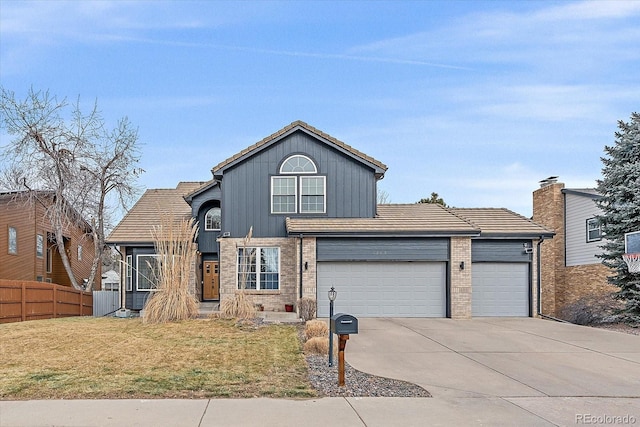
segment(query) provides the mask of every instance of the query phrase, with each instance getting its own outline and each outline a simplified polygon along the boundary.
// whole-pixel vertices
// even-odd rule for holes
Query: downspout
[[[540,236],[540,238],[537,244],[537,292],[538,300],[537,315],[542,318],[553,320],[558,322],[567,323],[572,323],[567,321],[543,314],[542,313],[542,302],[541,295],[542,297],[541,286],[541,245],[544,240],[544,236]]]
[[[299,235],[300,241],[300,247],[299,268],[300,278],[299,283],[299,298],[301,299],[303,296],[303,235],[301,234]]]
[[[540,316],[542,315],[542,302],[541,298],[542,294],[541,289],[541,245],[544,241],[544,236],[540,236],[540,238],[537,244],[537,261],[536,265],[537,269],[537,315]]]

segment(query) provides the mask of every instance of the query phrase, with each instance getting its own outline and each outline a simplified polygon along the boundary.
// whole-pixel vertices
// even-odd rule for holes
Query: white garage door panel
[[[476,317],[487,316],[529,316],[529,265],[525,263],[474,263],[472,267],[472,316]]]
[[[328,291],[333,285],[339,294],[334,307],[336,313],[343,312],[359,317],[445,317],[446,311],[445,285],[446,281],[446,263],[440,262],[318,262],[317,275],[318,317],[325,317],[329,315]]]

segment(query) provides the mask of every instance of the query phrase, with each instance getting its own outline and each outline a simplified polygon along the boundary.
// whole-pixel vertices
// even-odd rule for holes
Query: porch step
[[[296,323],[301,321],[297,313],[293,312],[258,311],[256,313],[256,317],[261,318],[266,323]],[[219,302],[199,302],[199,311],[198,318],[205,319],[215,313],[219,313],[220,309],[220,305]]]
[[[200,302],[199,305],[199,310],[198,317],[201,318],[207,318],[212,314],[218,312],[219,312],[219,308],[220,306],[219,302]]]

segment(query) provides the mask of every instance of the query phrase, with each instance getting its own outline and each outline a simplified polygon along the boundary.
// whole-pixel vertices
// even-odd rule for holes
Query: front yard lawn
[[[0,399],[187,398],[232,397],[315,397],[316,393],[308,380],[308,368],[299,342],[297,328],[291,325],[239,326],[228,320],[196,320],[160,325],[143,323],[138,319],[128,319],[76,317],[72,318],[31,321],[0,325]]]

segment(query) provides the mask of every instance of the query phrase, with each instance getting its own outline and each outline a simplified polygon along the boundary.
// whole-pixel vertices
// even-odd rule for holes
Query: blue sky
[[[139,128],[144,174],[139,183],[146,188],[173,188],[180,181],[209,180],[212,166],[296,120],[303,120],[387,164],[390,169],[379,185],[394,203],[412,203],[434,191],[455,207],[505,207],[527,216],[531,215],[531,194],[541,179],[556,174],[570,188],[594,186],[600,175],[604,145],[613,143],[618,120],[628,120],[632,112],[640,110],[640,1],[553,2],[547,1],[265,2],[191,2],[61,1],[33,2],[2,0],[0,7],[0,82],[23,98],[30,86],[91,105],[96,99],[109,126],[125,115]]]

